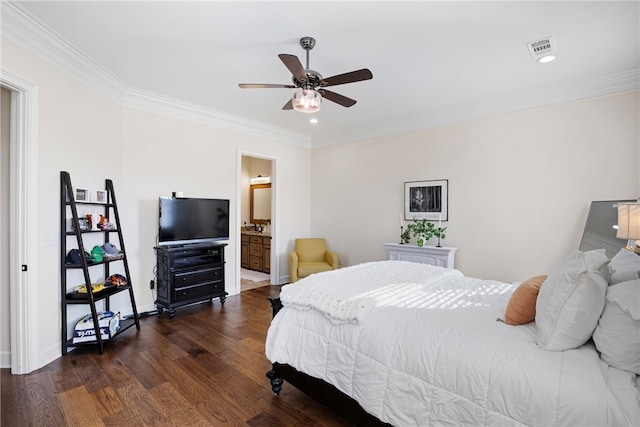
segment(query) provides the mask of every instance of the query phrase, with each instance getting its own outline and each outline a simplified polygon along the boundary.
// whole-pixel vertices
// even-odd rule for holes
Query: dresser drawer
[[[252,243],[256,243],[261,245],[262,243],[262,237],[260,236],[250,236],[250,242]]]
[[[223,290],[223,283],[220,281],[216,282],[212,282],[179,288],[174,289],[173,302],[180,302],[192,300],[210,296],[211,297],[218,296]]]
[[[222,267],[218,267],[216,268],[210,268],[180,273],[175,273],[173,282],[175,288],[179,288],[199,284],[205,282],[222,281]]]
[[[249,247],[249,252],[250,256],[262,256],[262,245],[254,244],[256,243],[251,243]]]
[[[260,257],[250,257],[250,268],[251,270],[262,271],[262,258]]]

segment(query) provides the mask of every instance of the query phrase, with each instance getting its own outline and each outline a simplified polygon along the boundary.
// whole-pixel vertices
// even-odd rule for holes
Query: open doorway
[[[273,220],[273,173],[274,163],[272,159],[258,157],[251,155],[242,155],[240,231],[241,260],[240,279],[240,290],[243,291],[265,286],[276,282],[272,280],[273,276],[271,254],[271,249],[274,245]]]
[[[10,171],[10,134],[11,112],[11,91],[0,85],[0,113],[1,117],[0,126],[0,368],[11,368],[11,333],[10,296],[9,257],[9,217]]]
[[[2,112],[8,111],[9,126],[3,122],[3,128],[7,127],[9,131],[8,151],[3,151],[2,157],[8,156],[3,165],[8,165],[8,175],[2,174],[3,187],[8,184],[9,191],[3,191],[4,205],[9,210],[6,216],[3,210],[2,219],[8,221],[8,231],[1,236],[0,240],[8,243],[8,247],[0,262],[0,269],[3,275],[2,284],[8,286],[9,311],[5,311],[2,306],[2,335],[6,336],[6,324],[10,331],[10,347],[5,357],[10,360],[11,374],[26,374],[38,368],[51,359],[47,356],[45,363],[39,356],[37,339],[38,323],[37,308],[32,301],[37,301],[33,279],[38,276],[37,245],[34,240],[37,209],[35,185],[36,177],[35,161],[38,141],[38,89],[36,85],[2,69],[0,76],[0,87],[8,90],[10,101],[9,110],[3,103]],[[5,318],[5,313],[9,313],[9,318]]]

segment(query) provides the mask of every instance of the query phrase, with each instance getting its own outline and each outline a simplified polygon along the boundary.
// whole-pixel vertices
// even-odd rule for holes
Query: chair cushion
[[[332,270],[331,264],[323,261],[319,262],[299,262],[298,267],[298,277],[305,277],[315,273]]]
[[[326,243],[324,238],[302,238],[300,239],[296,239],[295,246],[295,252],[297,252],[300,262],[325,262]]]

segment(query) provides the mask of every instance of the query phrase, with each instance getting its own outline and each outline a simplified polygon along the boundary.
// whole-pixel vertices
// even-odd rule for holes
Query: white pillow
[[[564,259],[551,271],[541,287],[536,303],[536,313],[535,320],[537,327],[536,343],[544,350],[562,351],[577,348],[590,339],[604,307],[607,282],[597,270],[609,261],[603,250],[584,252],[578,251],[574,252]]]
[[[610,275],[609,284],[614,285],[618,283],[634,280],[640,278],[640,257],[633,252],[622,248],[611,260],[609,264]]]
[[[601,358],[610,365],[617,368],[633,372],[640,375],[640,278],[610,286],[607,290],[604,311],[592,336],[597,349],[601,354]]]
[[[606,254],[606,249],[597,249],[584,252],[579,250],[574,251],[561,260],[552,270],[554,272],[562,272],[575,270],[576,266],[584,264],[594,270],[602,270],[602,267],[606,266],[610,261]]]
[[[606,254],[606,249],[597,249],[583,252],[584,259],[588,266],[589,266],[596,270],[600,270],[610,262],[610,260]],[[579,259],[581,251],[575,251],[572,255],[573,256]]]

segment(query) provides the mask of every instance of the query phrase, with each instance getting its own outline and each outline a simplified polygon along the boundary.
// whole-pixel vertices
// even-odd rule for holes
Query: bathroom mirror
[[[623,247],[628,243],[627,241],[616,237],[617,230],[618,214],[617,207],[618,203],[632,203],[636,201],[632,200],[615,200],[613,201],[592,201],[590,207],[581,243],[579,249],[583,251],[598,249],[605,249],[608,257],[611,258]]]
[[[270,223],[271,215],[271,183],[266,184],[256,184],[250,186],[250,222],[254,224],[265,224]]]

